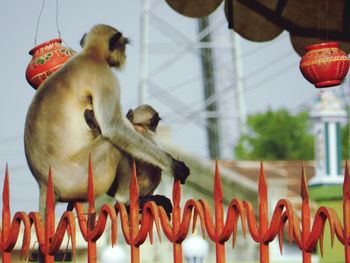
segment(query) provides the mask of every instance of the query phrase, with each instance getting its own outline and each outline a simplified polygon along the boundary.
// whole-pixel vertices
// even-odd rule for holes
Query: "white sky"
[[[25,80],[25,70],[30,58],[28,51],[34,47],[34,40],[37,21],[42,4],[41,0],[3,0],[0,10],[0,30],[2,38],[0,45],[0,70],[1,82],[0,111],[2,123],[0,133],[0,187],[2,184],[6,163],[9,163],[10,173],[11,201],[12,211],[32,211],[37,209],[38,192],[36,184],[27,167],[23,147],[23,133],[26,111],[35,92]],[[314,100],[317,90],[303,78],[299,70],[299,57],[290,45],[288,32],[284,32],[275,40],[265,43],[253,43],[242,39],[242,61],[246,87],[246,105],[248,113],[264,111],[270,107],[274,109],[285,107],[295,112],[303,105],[309,104]],[[79,42],[83,34],[97,23],[109,24],[119,29],[134,43],[127,48],[127,64],[123,72],[117,72],[122,88],[122,102],[125,113],[130,107],[136,107],[139,76],[140,26],[140,9],[142,1],[134,0],[123,1],[101,0],[97,1],[87,0],[59,0],[59,26],[63,41],[75,50],[80,51]],[[207,156],[204,129],[191,119],[185,121],[180,118],[201,101],[202,94],[200,77],[183,86],[172,88],[183,81],[199,74],[198,58],[186,53],[181,59],[152,77],[152,82],[164,89],[180,101],[179,103],[169,102],[159,89],[153,88],[147,101],[157,109],[164,118],[163,124],[169,125],[175,118],[176,122],[172,126],[172,140],[181,147],[200,156]],[[152,11],[158,16],[168,22],[185,36],[192,40],[196,39],[196,24],[194,19],[183,17],[171,9],[163,0],[152,6]],[[37,41],[39,43],[58,37],[56,26],[56,1],[47,1],[40,22]],[[150,35],[150,43],[175,43],[170,41],[173,34],[167,36],[158,31],[165,28],[153,19]],[[149,68],[152,73],[179,49],[174,49],[166,54],[162,52],[152,53],[149,62]],[[236,112],[225,114],[222,119],[226,122],[236,122]],[[228,24],[223,23],[219,30],[226,33]],[[224,16],[222,5],[216,12]],[[182,107],[180,103],[186,103],[187,107]],[[174,108],[178,111],[178,115],[174,115]],[[235,104],[234,100],[224,102]],[[224,132],[222,136],[232,136]]]

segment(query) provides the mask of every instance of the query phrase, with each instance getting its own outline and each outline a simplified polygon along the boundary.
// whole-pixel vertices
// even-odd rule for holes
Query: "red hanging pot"
[[[43,43],[35,47],[29,51],[29,54],[32,55],[32,58],[26,69],[26,78],[29,84],[35,89],[36,89],[52,74],[56,71],[71,57],[76,53],[74,51],[61,45],[62,40],[58,38]]]
[[[348,71],[349,67],[349,60],[346,53],[340,49],[337,42],[330,42],[324,43],[310,45],[305,47],[306,53],[302,58],[300,62],[300,69],[304,77],[318,88],[322,88],[334,86],[339,85],[345,77]]]

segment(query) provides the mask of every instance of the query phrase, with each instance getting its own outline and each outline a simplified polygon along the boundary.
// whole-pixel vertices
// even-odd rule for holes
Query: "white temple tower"
[[[326,91],[321,91],[319,99],[315,104],[310,114],[314,124],[316,160],[316,174],[309,182],[310,185],[328,184],[342,184],[343,180],[342,161],[341,136],[341,124],[346,122],[347,116],[346,112],[342,105],[341,101],[336,97],[332,90],[328,90]]]

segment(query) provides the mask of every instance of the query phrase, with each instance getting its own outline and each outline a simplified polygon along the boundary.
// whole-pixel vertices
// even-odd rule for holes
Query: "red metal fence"
[[[39,248],[48,263],[54,262],[54,256],[58,251],[66,234],[70,237],[73,257],[75,260],[76,244],[76,217],[78,222],[79,229],[88,245],[88,263],[96,262],[96,243],[103,233],[108,219],[111,225],[111,237],[112,245],[117,243],[117,223],[119,218],[125,242],[131,247],[131,263],[140,262],[140,247],[148,236],[153,243],[153,229],[155,225],[159,239],[161,230],[173,245],[173,261],[177,263],[182,262],[182,243],[188,234],[191,222],[194,230],[198,219],[202,230],[216,246],[216,262],[220,263],[225,262],[225,243],[232,237],[233,249],[237,238],[238,220],[241,223],[244,237],[248,231],[254,241],[260,244],[260,262],[269,262],[269,243],[278,236],[281,252],[283,243],[282,236],[286,225],[290,242],[295,241],[302,254],[303,262],[311,262],[311,254],[319,241],[322,254],[323,248],[324,228],[328,221],[332,244],[336,236],[343,245],[346,263],[350,263],[350,181],[348,171],[348,167],[346,163],[343,191],[343,224],[336,213],[332,208],[320,207],[311,219],[308,190],[303,168],[302,170],[301,181],[302,213],[300,222],[288,200],[282,199],[276,204],[272,218],[268,218],[267,186],[262,164],[260,171],[258,190],[258,223],[251,201],[234,199],[230,202],[225,214],[222,199],[223,195],[217,163],[214,182],[214,196],[215,210],[213,219],[209,204],[204,200],[189,199],[181,209],[180,204],[181,190],[179,181],[174,181],[172,199],[173,203],[172,218],[170,222],[164,209],[153,202],[147,202],[143,209],[141,220],[139,216],[137,179],[134,168],[130,189],[130,209],[129,213],[123,203],[116,203],[114,207],[109,204],[103,204],[97,213],[95,209],[92,166],[90,161],[89,166],[89,196],[87,213],[80,202],[74,204],[75,215],[71,210],[63,213],[56,229],[55,222],[54,196],[51,172],[49,172],[49,178],[47,196],[47,210],[44,224],[38,212],[18,212],[11,218],[9,202],[9,188],[8,169],[6,168],[3,192],[2,226],[0,230],[0,252],[2,256],[2,262],[11,262],[11,253],[17,241],[20,231],[20,225],[24,228],[21,255],[24,258],[28,257],[31,238],[31,230],[34,225]]]

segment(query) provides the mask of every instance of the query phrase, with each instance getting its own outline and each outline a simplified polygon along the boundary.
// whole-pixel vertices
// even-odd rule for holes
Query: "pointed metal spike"
[[[53,180],[51,167],[49,167],[48,180],[47,188],[46,203],[46,211],[51,210],[55,208],[55,202],[54,191]]]
[[[319,239],[319,244],[321,257],[323,258],[324,252],[324,230],[323,232]]]
[[[307,184],[306,174],[305,169],[304,163],[302,163],[302,171],[301,178],[300,193],[303,200],[308,200],[309,198],[309,194]]]
[[[214,191],[213,189],[214,195],[214,201],[217,203],[221,203],[223,199],[223,193],[221,179],[220,175],[219,170],[218,160],[216,160],[215,165],[215,170],[214,187]]]
[[[268,197],[266,180],[264,172],[264,168],[263,163],[261,160],[260,172],[258,186],[258,195],[259,201],[258,199],[259,213],[259,234],[261,237],[265,235],[268,230],[269,219],[268,218]]]
[[[5,176],[4,180],[3,193],[3,200],[2,219],[2,225],[0,222],[0,239],[2,236],[2,241],[4,241],[9,238],[10,233],[11,221],[10,203],[9,201],[10,197],[9,188],[9,180],[8,165],[6,164]],[[1,243],[0,246],[1,248]]]
[[[288,232],[289,244],[292,245],[293,239],[293,221],[292,223],[289,219],[288,221]]]
[[[154,242],[153,235],[153,223],[150,224],[149,233],[149,240],[151,245],[153,245],[153,240]]]
[[[281,256],[283,253],[283,239],[282,235],[281,235],[278,240],[279,244],[279,248]]]
[[[283,252],[283,230],[281,227],[278,232],[278,241],[280,253],[282,256]]]
[[[258,186],[259,200],[261,201],[263,200],[267,202],[267,190],[266,177],[265,177],[263,161],[261,161],[260,164],[260,170]]]
[[[236,244],[237,237],[237,233],[233,233],[232,238],[232,249],[234,249]]]
[[[162,241],[161,236],[161,234],[159,220],[158,219],[160,218],[156,219],[155,218],[156,232],[157,233],[159,242],[161,242]]]
[[[335,231],[334,227],[331,227],[330,233],[331,237],[331,247],[333,250],[334,245],[335,235]]]
[[[9,179],[8,164],[6,164],[5,173],[4,181],[3,192],[3,209],[9,210],[9,198],[10,194],[9,189]]]

